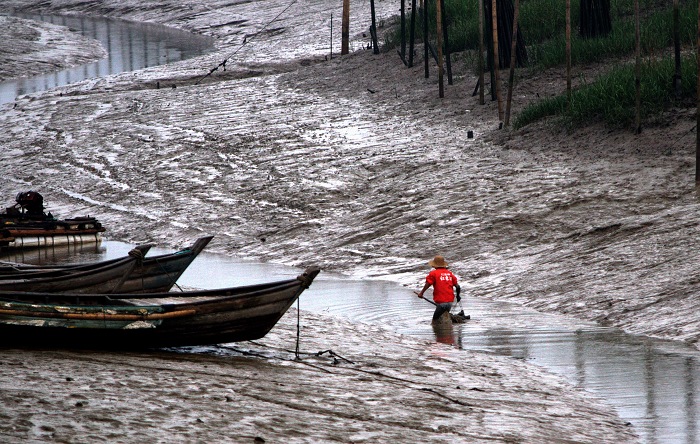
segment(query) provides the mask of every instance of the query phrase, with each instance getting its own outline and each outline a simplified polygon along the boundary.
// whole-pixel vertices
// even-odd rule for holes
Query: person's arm
[[[431,286],[432,285],[427,282],[426,282],[423,288],[420,292],[417,292],[417,296],[422,299],[425,292]]]

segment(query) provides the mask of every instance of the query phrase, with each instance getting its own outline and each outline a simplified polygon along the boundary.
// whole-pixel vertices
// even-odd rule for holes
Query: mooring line
[[[212,68],[209,72],[195,82],[197,86],[201,81],[210,76],[221,67],[225,68],[227,61],[239,52],[248,42],[256,37],[265,30],[268,26],[274,22],[283,14],[295,4],[299,0],[292,0],[287,7],[278,14],[271,20],[267,23],[258,31],[249,38],[246,36],[244,37],[244,41],[240,44],[238,48],[229,55],[220,63],[216,67]]]
[[[290,362],[300,363],[329,374],[334,374],[336,373],[319,365],[309,363],[295,357],[294,359],[287,359],[279,357],[272,358],[263,355],[248,351],[244,351],[233,347],[218,345],[218,347],[239,352],[246,355],[256,356],[268,359],[278,359]],[[387,379],[402,385],[420,385],[409,379],[393,376],[377,371],[365,370],[360,368],[342,367],[345,369]],[[415,390],[431,393],[452,403],[471,408],[475,407],[475,405],[449,396],[433,388],[424,386],[422,387],[414,387]],[[302,352],[301,354],[320,356],[327,354],[334,358],[334,364],[338,363],[337,357],[342,359],[347,362],[354,365],[355,363],[337,354],[331,350],[326,350],[314,353]],[[290,352],[282,348],[269,346],[251,341],[247,341],[254,345],[268,348],[281,350]]]

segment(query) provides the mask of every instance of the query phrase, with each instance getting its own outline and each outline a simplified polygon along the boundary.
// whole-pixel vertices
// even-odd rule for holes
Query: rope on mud
[[[321,351],[317,352],[315,356],[321,356],[324,354],[328,353],[329,355],[330,356],[334,358],[334,364],[338,364],[339,362],[337,358],[339,358],[346,362],[350,364],[354,364],[355,363],[341,356],[329,349],[330,350]]]
[[[473,407],[473,404],[468,403],[451,397],[439,392],[436,390],[431,388],[423,387],[424,388],[419,388],[419,390],[431,393],[436,395],[441,398],[445,399],[451,402],[467,407]]]
[[[238,48],[226,57],[223,61],[213,68],[206,74],[195,82],[196,85],[200,83],[203,80],[210,76],[222,66],[225,71],[226,67],[226,63],[244,47],[248,42],[256,37],[265,30],[268,26],[274,22],[283,14],[293,6],[298,0],[292,0],[287,7],[274,17],[273,19],[268,22],[258,31],[249,38],[245,36],[243,41]]]
[[[374,370],[365,370],[360,368],[342,367],[348,370],[366,374],[381,378],[403,385],[415,385],[415,381],[401,377],[393,376]],[[447,395],[435,389],[428,387],[414,387],[414,389],[432,394],[440,398],[455,404],[470,408],[476,407],[473,403],[466,402]],[[336,365],[340,362],[337,357],[350,364],[354,365],[357,364],[341,356],[329,349],[315,353],[299,353],[302,354],[320,356],[327,354],[334,359],[333,364]],[[298,355],[293,360],[277,357],[275,359],[303,364],[328,374],[335,374],[334,372],[324,367],[306,362],[300,359]],[[214,347],[235,351],[244,355],[259,357],[265,359],[270,359],[270,356],[229,346],[217,345]],[[254,341],[247,341],[252,344],[261,347],[285,351],[290,351],[282,348],[259,343]]]
[[[303,364],[318,370],[330,374],[334,374],[331,371],[318,365],[312,364],[299,359],[287,359],[279,357],[270,358],[270,356],[250,351],[244,350],[234,347],[219,344],[212,347],[215,347],[224,349],[234,351],[243,355],[257,357],[265,359],[278,359],[284,361],[299,363]],[[276,347],[272,347],[257,343],[253,341],[248,341],[255,345],[269,348],[280,349]],[[289,350],[281,349],[280,350],[288,351]],[[311,353],[303,353],[306,354],[311,355]]]
[[[672,149],[679,141],[690,133],[697,128],[697,125],[695,125],[686,132],[677,138],[673,143],[668,149],[668,154],[670,155],[672,151]]]

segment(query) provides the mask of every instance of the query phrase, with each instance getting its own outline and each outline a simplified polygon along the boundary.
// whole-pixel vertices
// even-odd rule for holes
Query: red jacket
[[[453,302],[455,297],[454,294],[453,287],[458,284],[457,277],[450,271],[446,268],[436,268],[431,271],[426,278],[427,283],[433,286],[433,299],[435,303],[444,303]]]

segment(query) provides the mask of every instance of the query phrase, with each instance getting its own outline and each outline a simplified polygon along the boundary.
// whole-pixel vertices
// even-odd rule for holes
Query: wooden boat
[[[13,206],[6,208],[5,212],[0,214],[0,248],[23,248],[82,243],[96,243],[101,241],[101,237],[105,229],[94,217],[86,216],[60,220],[55,218],[52,214],[44,212],[43,197],[38,192],[32,191],[20,192],[16,197],[16,202]]]
[[[98,288],[84,281],[86,276],[109,269],[123,258],[85,264],[51,265],[44,266],[20,264],[10,264],[0,265],[0,290],[11,291],[69,292],[90,293],[107,293],[111,292],[132,293],[166,292],[170,290],[185,270],[209,243],[214,236],[206,236],[199,239],[191,246],[176,252],[155,256],[145,256],[150,246],[139,246],[129,254],[135,255],[137,260],[134,266],[117,287],[115,280]],[[42,287],[32,287],[31,282],[40,282]],[[21,279],[18,286],[12,286],[11,281]],[[71,287],[71,276],[77,286]],[[56,282],[55,288],[50,285],[51,281]]]
[[[141,259],[142,253],[137,246],[129,255],[102,265],[94,266],[69,272],[59,271],[31,272],[14,275],[7,275],[0,277],[0,291],[10,291],[21,292],[26,291],[51,293],[55,292],[92,293],[109,293],[117,291],[124,285]]]
[[[213,290],[144,294],[136,296],[132,294],[67,294],[12,292],[0,292],[0,343],[11,346],[24,345],[101,348],[144,348],[214,344],[259,339],[267,334],[304,290],[309,287],[321,269],[310,266],[297,278],[262,284]]]

